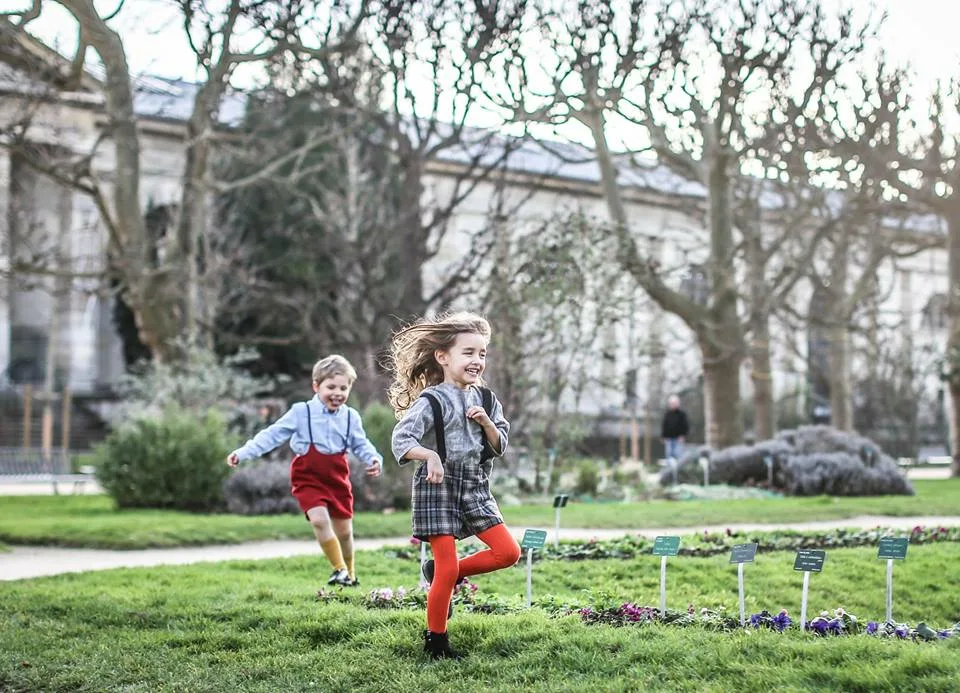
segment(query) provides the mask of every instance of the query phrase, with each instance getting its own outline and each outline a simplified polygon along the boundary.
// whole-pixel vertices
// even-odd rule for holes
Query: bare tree
[[[81,73],[88,46],[94,50],[102,64],[104,77],[98,85],[103,97],[103,107],[108,123],[91,151],[80,154],[69,168],[62,161],[29,156],[30,164],[93,197],[109,239],[112,269],[121,280],[123,296],[134,312],[140,337],[158,360],[176,357],[175,337],[180,334],[197,335],[199,284],[199,248],[206,233],[211,152],[217,135],[219,110],[236,66],[264,61],[283,54],[320,60],[355,48],[357,35],[371,8],[367,0],[358,3],[270,2],[263,0],[233,0],[216,9],[204,2],[182,2],[184,26],[205,79],[199,86],[188,123],[182,192],[171,240],[160,250],[147,229],[141,193],[141,139],[134,105],[135,89],[122,39],[109,25],[111,17],[100,14],[92,0],[56,0],[76,20],[80,39],[74,64]],[[105,144],[112,144],[113,170],[108,181],[93,166],[94,158]],[[43,7],[39,0],[10,24],[21,32]],[[30,132],[27,128],[22,139],[14,143],[28,155]]]
[[[697,336],[703,361],[708,444],[722,448],[742,440],[739,373],[746,350],[735,267],[737,249],[733,213],[733,191],[745,165],[782,140],[782,133],[802,133],[809,114],[819,112],[822,95],[836,84],[838,69],[861,53],[873,23],[857,25],[849,12],[831,22],[817,1],[761,0],[657,3],[633,0],[622,13],[606,3],[583,1],[543,11],[539,21],[549,60],[528,53],[507,64],[512,74],[500,91],[503,102],[514,104],[518,117],[553,123],[574,121],[582,125],[593,139],[610,214],[621,234],[620,262],[663,309],[679,316]],[[706,187],[709,298],[702,306],[666,284],[653,263],[640,253],[629,232],[630,222],[618,183],[617,160],[610,142],[611,123],[639,126],[659,160]],[[534,66],[544,64],[547,74],[537,81]]]

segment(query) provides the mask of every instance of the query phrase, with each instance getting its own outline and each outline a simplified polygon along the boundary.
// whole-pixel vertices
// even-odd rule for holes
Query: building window
[[[938,331],[947,329],[948,325],[948,312],[947,308],[948,300],[946,294],[941,293],[937,293],[930,298],[923,310],[922,315],[922,328],[932,331]]]
[[[680,291],[698,305],[706,305],[708,301],[709,290],[708,281],[708,276],[705,267],[699,264],[694,264],[689,266],[684,276],[681,281]]]

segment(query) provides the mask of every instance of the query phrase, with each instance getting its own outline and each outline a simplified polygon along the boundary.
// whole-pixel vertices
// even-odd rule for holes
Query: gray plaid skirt
[[[426,481],[426,463],[416,469],[412,484],[412,500],[413,536],[423,540],[436,535],[451,535],[458,539],[470,537],[504,522],[498,506],[490,491],[489,482],[490,464],[483,465],[484,469],[477,465],[445,465],[444,479],[439,485]]]

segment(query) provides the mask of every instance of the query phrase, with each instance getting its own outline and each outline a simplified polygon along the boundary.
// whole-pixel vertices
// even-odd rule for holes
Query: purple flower
[[[829,622],[829,630],[835,634],[839,635],[842,627],[839,619],[834,619]]]
[[[773,626],[781,633],[792,625],[792,620],[788,615],[787,611],[784,608],[777,616],[772,619]]]
[[[907,638],[908,632],[908,628],[901,626],[895,627],[895,633],[898,638],[903,639]]]
[[[821,617],[816,618],[808,624],[810,629],[811,629],[820,635],[825,635],[829,627],[829,622],[825,619]]]
[[[421,540],[415,537],[411,537],[410,540],[410,544],[416,546],[420,545],[422,543]]]
[[[879,625],[876,621],[868,621],[866,629],[866,633],[872,635],[878,631]]]
[[[406,596],[407,592],[405,588],[401,586],[397,588],[396,594],[397,598],[402,599]]]
[[[938,635],[939,639],[945,639],[949,638],[953,635],[952,634],[950,630],[940,630],[939,632],[938,630]]]

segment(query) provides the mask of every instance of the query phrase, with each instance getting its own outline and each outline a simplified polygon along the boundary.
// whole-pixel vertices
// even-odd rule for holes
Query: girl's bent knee
[[[505,546],[500,555],[504,567],[509,567],[517,563],[521,556],[521,549],[518,543],[514,540],[511,545]]]

